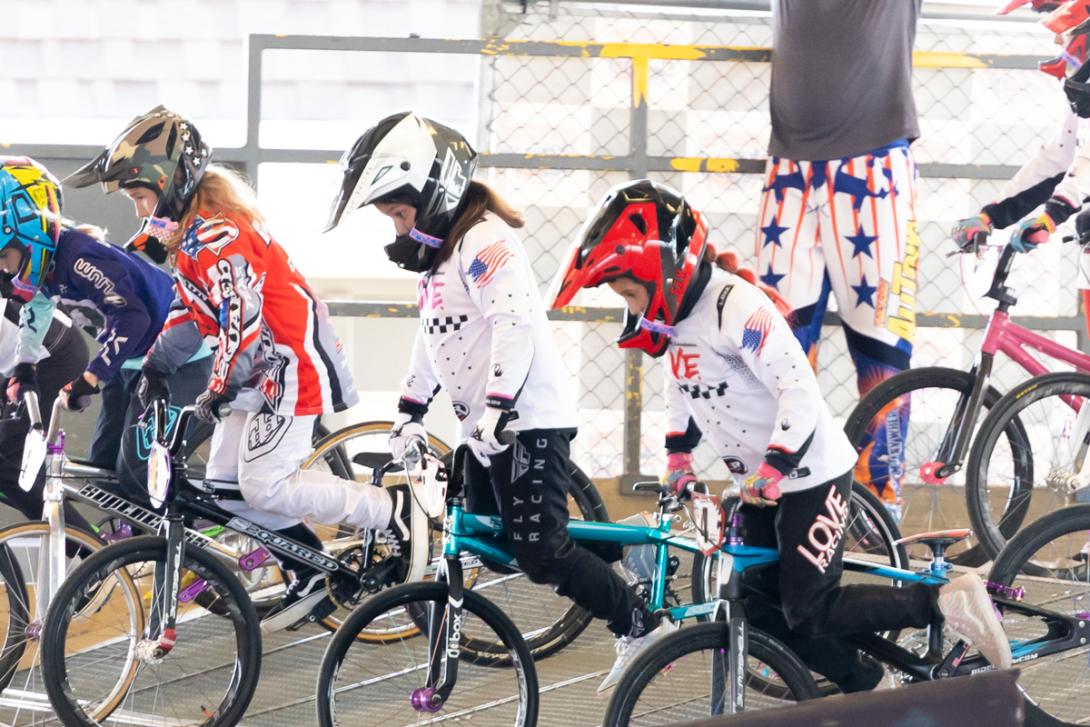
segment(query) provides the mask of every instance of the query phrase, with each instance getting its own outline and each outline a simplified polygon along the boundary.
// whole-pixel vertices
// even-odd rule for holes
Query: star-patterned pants
[[[919,244],[916,228],[915,197],[916,166],[906,143],[898,142],[861,156],[829,161],[796,161],[774,157],[768,162],[759,213],[756,249],[759,277],[764,283],[776,288],[796,310],[792,327],[815,367],[823,317],[832,292],[856,370],[860,396],[882,381],[909,366],[915,330],[915,309]],[[901,472],[903,444],[908,422],[908,403],[902,411],[892,412],[886,420],[895,431],[886,431],[886,423],[876,424],[855,472],[858,480],[868,484],[885,502],[897,502],[900,488],[899,477],[889,474]]]

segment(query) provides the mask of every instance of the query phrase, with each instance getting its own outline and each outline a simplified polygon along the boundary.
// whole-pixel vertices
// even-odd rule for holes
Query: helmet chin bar
[[[654,321],[648,321],[641,315],[634,315],[625,310],[624,329],[620,337],[616,339],[618,347],[624,349],[638,349],[655,358],[660,357],[667,350],[671,336],[677,331],[672,326]]]
[[[144,218],[140,228],[124,245],[125,250],[134,250],[143,252],[157,263],[165,263],[168,257],[166,245],[179,229],[179,223],[164,217],[149,216]]]
[[[438,247],[433,247],[414,238],[410,235],[398,235],[393,242],[385,246],[384,249],[389,259],[403,269],[413,272],[422,273],[430,269],[438,252]]]

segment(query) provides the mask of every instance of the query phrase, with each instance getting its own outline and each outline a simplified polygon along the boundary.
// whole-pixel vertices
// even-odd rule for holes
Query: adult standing
[[[757,232],[756,251],[760,281],[776,289],[794,308],[793,330],[815,368],[822,321],[831,291],[835,297],[862,396],[880,382],[909,367],[915,331],[915,306],[919,244],[916,226],[916,169],[909,146],[920,134],[911,87],[912,48],[922,0],[875,2],[871,0],[772,0],[773,38],[770,107],[772,129]],[[901,469],[887,441],[902,443],[908,422],[908,405],[873,426],[855,472],[897,515],[900,509],[900,481],[890,475]]]

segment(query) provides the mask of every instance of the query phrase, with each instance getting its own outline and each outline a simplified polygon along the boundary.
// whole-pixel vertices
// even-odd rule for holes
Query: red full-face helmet
[[[1040,70],[1061,80],[1070,76],[1086,62],[1088,54],[1087,31],[1085,24],[1090,18],[1090,0],[1011,0],[997,10],[997,14],[1007,14],[1020,7],[1028,5],[1033,11],[1049,14],[1041,20],[1042,25],[1054,34],[1063,36],[1063,49],[1057,57],[1040,62],[1038,66]]]
[[[648,290],[648,305],[641,315],[633,315],[626,310],[623,333],[617,340],[619,347],[640,349],[655,357],[665,352],[687,295],[691,293],[706,248],[707,226],[701,214],[690,207],[682,195],[670,187],[644,179],[619,185],[608,192],[595,213],[584,225],[559,270],[547,298],[552,309],[568,305],[580,289],[594,287],[618,278],[627,277],[643,285]]]

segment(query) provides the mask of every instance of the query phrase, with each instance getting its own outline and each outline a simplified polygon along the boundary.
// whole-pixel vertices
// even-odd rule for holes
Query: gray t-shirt
[[[857,156],[900,139],[916,139],[919,135],[916,109],[911,89],[911,54],[922,0],[772,0],[773,30],[770,105],[772,129],[769,154],[794,160],[824,160]]]

